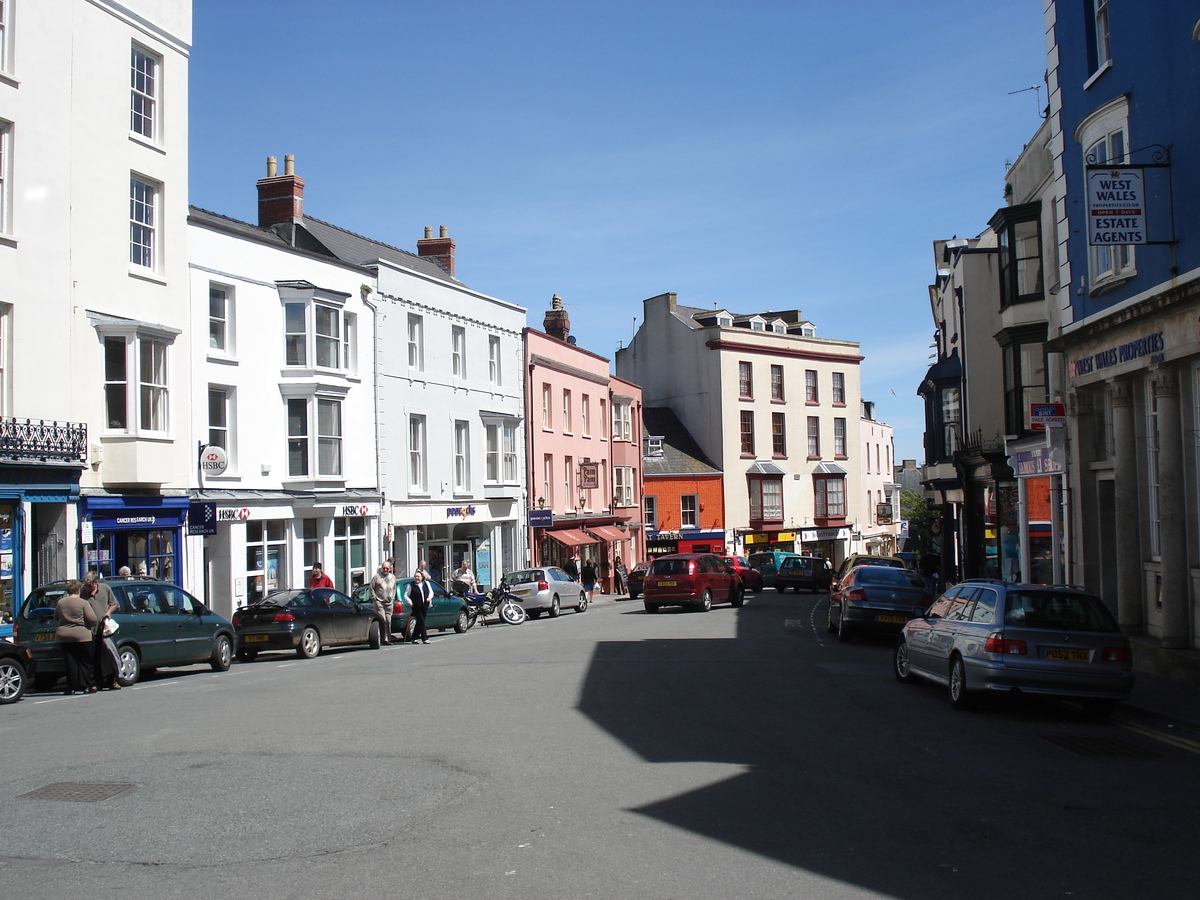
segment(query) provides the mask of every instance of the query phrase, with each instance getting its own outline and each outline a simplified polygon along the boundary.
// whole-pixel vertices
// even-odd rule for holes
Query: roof
[[[643,407],[642,414],[645,437],[662,437],[662,456],[645,456],[643,460],[643,477],[688,475],[711,476],[720,475],[722,471],[711,463],[672,410],[665,407]]]

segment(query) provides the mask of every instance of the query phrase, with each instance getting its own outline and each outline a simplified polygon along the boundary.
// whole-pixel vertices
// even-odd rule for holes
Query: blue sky
[[[915,390],[927,366],[932,331],[926,287],[934,278],[933,239],[977,235],[1003,200],[1003,173],[1041,123],[1036,92],[1009,93],[1044,83],[1042,0],[867,2],[575,2],[351,0],[270,4],[228,0],[195,0],[190,103],[190,203],[246,222],[257,220],[255,182],[265,174],[265,157],[296,154],[296,171],[306,182],[305,213],[413,252],[425,226],[447,225],[457,244],[457,276],[475,290],[525,306],[537,329],[553,293],[563,296],[580,346],[610,358],[630,338],[645,298],[673,290],[684,305],[750,312],[799,308],[822,336],[861,342],[863,394],[895,429],[896,457],[922,460],[923,411]]]

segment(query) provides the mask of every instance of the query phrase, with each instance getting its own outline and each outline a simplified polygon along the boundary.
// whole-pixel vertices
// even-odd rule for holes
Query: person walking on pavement
[[[590,603],[592,598],[592,594],[596,585],[596,570],[592,562],[590,557],[585,559],[579,573],[586,600]]]
[[[118,680],[119,666],[115,645],[104,634],[104,622],[120,607],[113,592],[100,578],[97,571],[89,571],[85,575],[82,585],[81,595],[90,605],[97,618],[97,624],[94,630],[91,645],[92,656],[91,661],[93,679],[90,689],[93,693],[102,689],[121,690]]]
[[[321,563],[318,561],[313,563],[308,585],[310,589],[321,588],[334,588],[335,586],[331,578],[324,571]]]
[[[407,590],[407,597],[415,624],[412,633],[412,643],[430,644],[426,629],[426,614],[432,602],[433,596],[431,583],[424,577],[421,569],[416,569]]]
[[[572,581],[579,581],[580,573],[578,562],[578,550],[572,550],[571,557],[566,560],[561,567],[570,577]]]
[[[66,689],[63,694],[88,693],[92,683],[91,646],[93,633],[99,622],[89,602],[81,597],[82,583],[72,578],[66,584],[66,594],[59,599],[55,607],[54,616],[58,624],[55,635],[64,655],[66,671]]]
[[[389,563],[385,561],[381,566],[377,574],[372,577],[369,587],[369,591],[372,603],[376,611],[382,618],[382,643],[391,645],[391,619],[396,593],[396,580]]]

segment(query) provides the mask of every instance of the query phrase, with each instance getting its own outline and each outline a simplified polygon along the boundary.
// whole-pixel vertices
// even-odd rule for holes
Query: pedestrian
[[[590,603],[596,584],[596,570],[590,557],[585,559],[579,573],[586,599]]]
[[[936,553],[927,551],[921,555],[919,563],[920,573],[924,579],[926,591],[931,595],[936,596],[937,592],[938,572],[940,561]]]
[[[463,587],[473,593],[477,592],[477,580],[475,575],[468,565],[464,557],[460,563],[459,567],[455,569],[451,577],[452,583],[461,582]]]
[[[580,573],[578,562],[578,550],[572,550],[571,557],[566,560],[561,567],[568,575],[572,581],[578,581]]]
[[[419,559],[417,570],[421,572],[424,579],[428,580],[432,578],[432,576],[428,569],[426,560]]]
[[[614,589],[616,594],[623,594],[625,591],[625,571],[621,557],[618,553],[614,558],[613,568],[614,574]]]
[[[321,562],[318,561],[313,563],[308,585],[310,589],[321,588],[334,588],[335,586],[331,578],[325,573]]]
[[[392,643],[391,634],[391,619],[396,593],[396,580],[389,563],[385,560],[376,575],[372,577],[369,587],[369,591],[372,603],[376,611],[382,618],[382,643],[387,644]]]
[[[120,666],[115,645],[104,633],[105,621],[120,608],[112,589],[100,579],[98,572],[88,571],[85,576],[82,585],[81,595],[90,605],[97,619],[91,643],[91,663],[93,678],[90,690],[94,692],[102,689],[121,690],[118,678]]]
[[[91,647],[93,632],[99,622],[90,603],[81,597],[82,584],[79,580],[71,579],[66,584],[66,594],[58,600],[53,614],[58,624],[55,634],[63,652],[65,660],[67,685],[64,695],[88,692],[92,682]]]
[[[412,643],[430,644],[426,629],[426,614],[432,602],[433,596],[432,586],[429,580],[425,578],[421,570],[417,569],[413,574],[412,580],[407,589],[407,596],[415,625],[412,630]]]
[[[128,577],[132,574],[130,567],[126,565],[121,567],[118,571],[118,575],[122,577]]]

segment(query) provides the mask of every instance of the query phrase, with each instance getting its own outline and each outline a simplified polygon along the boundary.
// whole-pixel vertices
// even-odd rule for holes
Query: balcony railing
[[[87,423],[76,423],[26,419],[2,418],[0,422],[0,458],[7,459],[87,463]]]

